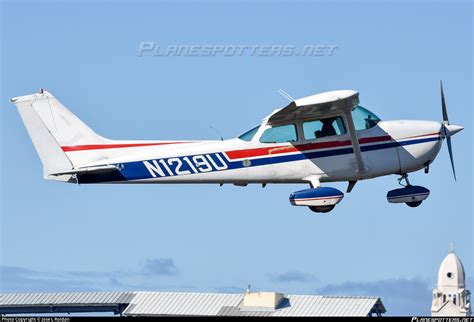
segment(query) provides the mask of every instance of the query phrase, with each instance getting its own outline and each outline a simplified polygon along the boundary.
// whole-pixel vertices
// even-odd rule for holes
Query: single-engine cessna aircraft
[[[443,122],[406,120],[398,121],[382,121],[374,113],[359,105],[359,93],[352,90],[331,91],[291,101],[288,106],[274,111],[257,126],[234,139],[206,141],[120,141],[107,139],[97,134],[74,115],[49,92],[42,90],[38,93],[10,99],[18,109],[43,165],[44,178],[73,183],[210,183],[244,185],[254,183],[265,185],[269,183],[307,183],[311,188],[291,193],[290,203],[297,206],[306,206],[315,212],[329,212],[343,199],[344,193],[332,187],[321,187],[321,183],[343,181],[348,181],[347,193],[351,192],[357,181],[394,174],[400,175],[399,183],[405,187],[389,191],[386,198],[392,203],[405,203],[412,208],[418,206],[429,196],[429,190],[423,187],[411,185],[408,179],[408,173],[424,169],[426,174],[441,148],[442,140],[446,138],[454,175],[454,166],[450,137],[464,128],[449,123],[442,85],[441,91]]]

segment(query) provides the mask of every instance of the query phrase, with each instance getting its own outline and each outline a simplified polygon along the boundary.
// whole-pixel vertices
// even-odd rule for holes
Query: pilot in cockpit
[[[333,118],[327,118],[320,121],[323,123],[321,130],[316,131],[315,133],[315,137],[318,138],[324,137],[337,135],[336,130],[335,130],[333,125],[331,124],[333,123],[335,119]]]
[[[373,127],[377,125],[375,124],[377,124],[379,120],[374,120],[370,114],[369,115],[368,113],[367,118],[363,119],[365,120],[365,128],[368,129],[372,128]]]

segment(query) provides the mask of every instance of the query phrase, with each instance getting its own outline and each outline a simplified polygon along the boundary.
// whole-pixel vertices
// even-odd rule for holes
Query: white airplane
[[[327,92],[294,100],[288,106],[276,110],[264,119],[260,124],[235,139],[206,141],[149,141],[111,140],[98,135],[65,107],[49,92],[42,90],[38,93],[10,99],[16,106],[42,162],[44,178],[78,184],[95,183],[203,183],[232,184],[242,186],[252,183],[265,185],[271,183],[307,183],[311,188],[291,193],[290,202],[297,206],[308,206],[313,212],[329,212],[343,199],[344,193],[332,187],[321,187],[321,183],[348,181],[347,193],[351,192],[357,181],[395,174],[400,175],[399,183],[405,187],[389,191],[386,198],[392,203],[405,203],[412,208],[418,206],[429,196],[429,190],[423,187],[410,185],[407,174],[424,168],[426,173],[440,150],[443,141],[446,137],[454,176],[455,172],[450,137],[464,128],[449,123],[441,82],[441,91],[443,122],[407,120],[395,121],[382,121],[373,113],[359,105],[359,93],[351,90],[343,90]]]

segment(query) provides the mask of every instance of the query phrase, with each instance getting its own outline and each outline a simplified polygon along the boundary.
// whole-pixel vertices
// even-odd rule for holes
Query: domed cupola
[[[465,275],[464,268],[460,260],[456,254],[452,250],[445,258],[441,264],[438,274],[438,288],[465,288]]]
[[[463,265],[458,256],[455,254],[453,245],[451,245],[451,251],[442,262],[438,272],[438,284],[437,288],[433,289],[432,307],[431,308],[432,316],[470,316],[471,314],[470,291],[466,289],[465,280],[465,273]]]

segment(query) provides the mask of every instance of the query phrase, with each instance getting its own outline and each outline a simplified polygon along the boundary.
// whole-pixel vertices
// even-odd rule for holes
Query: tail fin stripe
[[[62,146],[61,149],[65,152],[84,151],[89,150],[112,149],[120,148],[141,147],[148,146],[169,145],[173,144],[190,143],[185,141],[179,142],[170,142],[148,143],[140,143],[118,144],[110,144],[88,145],[84,145],[66,146]]]

